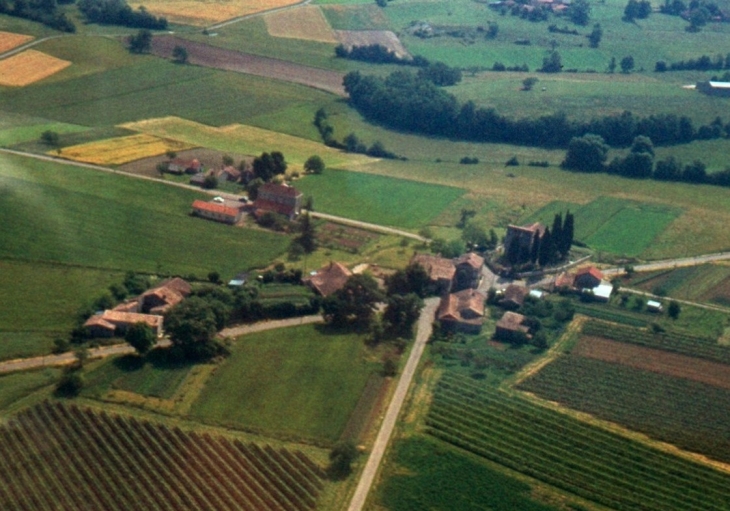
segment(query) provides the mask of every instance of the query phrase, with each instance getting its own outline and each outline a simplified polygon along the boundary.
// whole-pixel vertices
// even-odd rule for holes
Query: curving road
[[[432,331],[432,325],[440,299],[436,298],[425,299],[425,305],[418,320],[416,339],[408,360],[403,370],[393,397],[389,405],[384,419],[348,509],[348,511],[359,511],[363,508],[388,445],[403,404],[428,340]]]

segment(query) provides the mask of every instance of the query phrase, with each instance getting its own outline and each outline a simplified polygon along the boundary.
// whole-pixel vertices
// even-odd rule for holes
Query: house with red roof
[[[91,316],[83,325],[90,337],[112,337],[116,335],[123,335],[130,326],[137,323],[142,323],[147,325],[154,331],[157,336],[161,336],[163,323],[163,317],[159,315],[144,314],[132,312],[125,312],[117,310],[107,310],[102,313]]]
[[[593,266],[588,266],[579,269],[575,274],[574,283],[574,287],[581,289],[592,289],[600,285],[603,279],[603,273]]]
[[[466,289],[456,293],[452,293],[443,298],[437,311],[437,318],[443,329],[451,331],[459,331],[467,333],[478,333],[481,329],[484,318],[485,310],[485,295],[473,289]]]
[[[240,208],[236,208],[217,202],[208,202],[200,200],[195,200],[192,206],[192,215],[220,222],[231,224],[235,224],[241,220],[242,212]]]
[[[304,283],[312,288],[316,292],[322,296],[326,297],[334,293],[343,287],[353,273],[345,266],[337,262],[330,262],[329,264],[321,268],[307,278],[303,279]]]
[[[266,183],[259,187],[257,197],[253,205],[254,213],[257,217],[264,212],[270,212],[282,215],[291,220],[295,219],[301,212],[302,200],[303,194],[294,187],[282,184]]]

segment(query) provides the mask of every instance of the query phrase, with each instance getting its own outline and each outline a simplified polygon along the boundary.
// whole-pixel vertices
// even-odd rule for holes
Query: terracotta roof
[[[199,200],[195,200],[192,206],[193,210],[197,210],[210,212],[227,216],[234,218],[239,215],[239,210],[221,204]]]
[[[589,266],[579,269],[576,273],[576,277],[584,275],[589,274],[599,280],[603,280],[603,274],[598,269],[593,266]]]
[[[556,277],[554,284],[555,287],[573,287],[575,278],[575,275],[567,272],[563,272]]]
[[[459,292],[450,294],[441,301],[437,314],[437,318],[441,321],[445,320],[452,321],[480,324],[485,311],[484,303],[486,299],[485,295],[473,289],[467,289]]]
[[[295,188],[290,186],[272,183],[264,183],[259,189],[259,193],[262,192],[280,196],[292,197],[294,198],[302,194]]]
[[[529,294],[529,289],[525,288],[527,287],[511,284],[506,287],[504,291],[503,300],[512,302],[518,305],[523,305],[525,297]]]
[[[127,312],[137,312],[139,309],[139,302],[136,300],[132,300],[127,302],[121,303],[112,309],[116,311]]]
[[[229,175],[235,179],[241,178],[240,177],[242,172],[235,167],[231,166],[227,166],[223,168],[221,172]]]
[[[473,252],[469,252],[456,259],[455,263],[456,265],[467,264],[475,269],[479,269],[483,266],[484,262],[484,258]]]
[[[508,229],[516,230],[520,231],[527,232],[534,234],[536,231],[540,233],[540,237],[544,234],[546,227],[542,224],[538,222],[529,225],[523,226],[512,225],[512,224],[508,225]]]
[[[331,262],[317,271],[316,274],[306,279],[305,282],[311,286],[321,295],[325,297],[330,295],[342,288],[352,273],[347,267],[337,262]]]
[[[508,311],[502,317],[496,324],[497,328],[513,331],[522,331],[526,333],[530,330],[528,327],[522,324],[525,318],[523,315],[514,312]]]
[[[101,314],[97,314],[88,318],[86,322],[84,323],[84,327],[100,327],[105,328],[109,330],[116,330],[116,325],[104,319]]]
[[[287,216],[291,216],[295,211],[294,205],[284,204],[268,200],[258,198],[253,202],[253,207],[256,211],[256,215],[259,216],[259,211],[266,212],[272,212]]]
[[[144,323],[156,330],[162,323],[163,317],[159,315],[155,315],[109,310],[105,310],[102,314],[93,316],[83,325],[86,326],[105,326],[110,323],[115,326],[124,325],[129,325],[137,323]]]
[[[165,288],[172,289],[184,296],[188,296],[191,292],[191,287],[189,283],[185,280],[179,277],[174,277],[164,281],[154,288],[152,289]]]
[[[415,254],[410,262],[420,264],[427,272],[431,280],[436,281],[443,279],[451,281],[455,274],[456,269],[452,260],[428,254]]]

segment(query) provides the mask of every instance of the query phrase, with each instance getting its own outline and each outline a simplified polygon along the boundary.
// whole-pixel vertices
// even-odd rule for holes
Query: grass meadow
[[[569,210],[575,214],[575,239],[597,250],[633,257],[641,255],[656,237],[660,235],[681,212],[675,208],[653,204],[641,203],[608,197],[600,197],[585,205],[571,204],[559,201],[550,204],[530,215],[523,220],[525,224],[539,221],[550,227],[555,213],[564,213]]]
[[[680,268],[656,272],[636,273],[630,278],[623,278],[624,285],[633,287],[656,294],[685,300],[698,301],[705,301],[722,305],[730,305],[730,265],[720,263]]]
[[[332,332],[313,324],[247,335],[236,341],[231,348],[232,354],[222,364],[208,381],[198,400],[193,404],[190,414],[194,419],[226,426],[256,431],[265,431],[274,435],[328,444],[338,439],[357,403],[371,373],[380,367],[376,359],[372,361],[360,335]]]
[[[464,194],[465,190],[453,187],[436,186],[419,182],[360,173],[335,170],[326,170],[322,175],[310,175],[298,181],[296,186],[307,196],[313,196],[315,209],[322,212],[378,224],[413,229],[417,229],[428,224],[455,201]]]
[[[0,416],[4,415],[2,411],[7,409],[23,398],[36,391],[55,384],[59,376],[61,371],[55,368],[45,368],[39,370],[11,373],[0,375]]]
[[[212,269],[220,272],[224,277],[246,269],[265,266],[275,257],[285,251],[288,241],[285,236],[263,231],[237,228],[189,216],[190,206],[200,193],[117,175],[12,156],[0,156],[0,213],[7,224],[0,242],[0,257],[78,265],[116,270],[132,270],[155,273],[207,275]]]

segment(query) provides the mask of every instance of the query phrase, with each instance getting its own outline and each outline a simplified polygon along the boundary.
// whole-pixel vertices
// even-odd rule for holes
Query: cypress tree
[[[535,231],[533,236],[530,256],[530,260],[533,265],[537,262],[539,254],[540,242],[541,240],[539,231]]]
[[[552,226],[551,235],[553,246],[553,253],[550,259],[552,261],[558,258],[557,252],[562,252],[563,241],[562,238],[562,229],[563,221],[561,213],[555,213],[554,220]]]
[[[564,220],[562,232],[563,244],[561,248],[561,252],[566,258],[573,243],[574,235],[574,217],[572,213],[568,210]]]
[[[544,233],[541,239],[539,248],[538,257],[538,261],[539,265],[544,267],[550,262],[551,254],[553,251],[552,246],[553,242],[549,228],[546,228]]]

